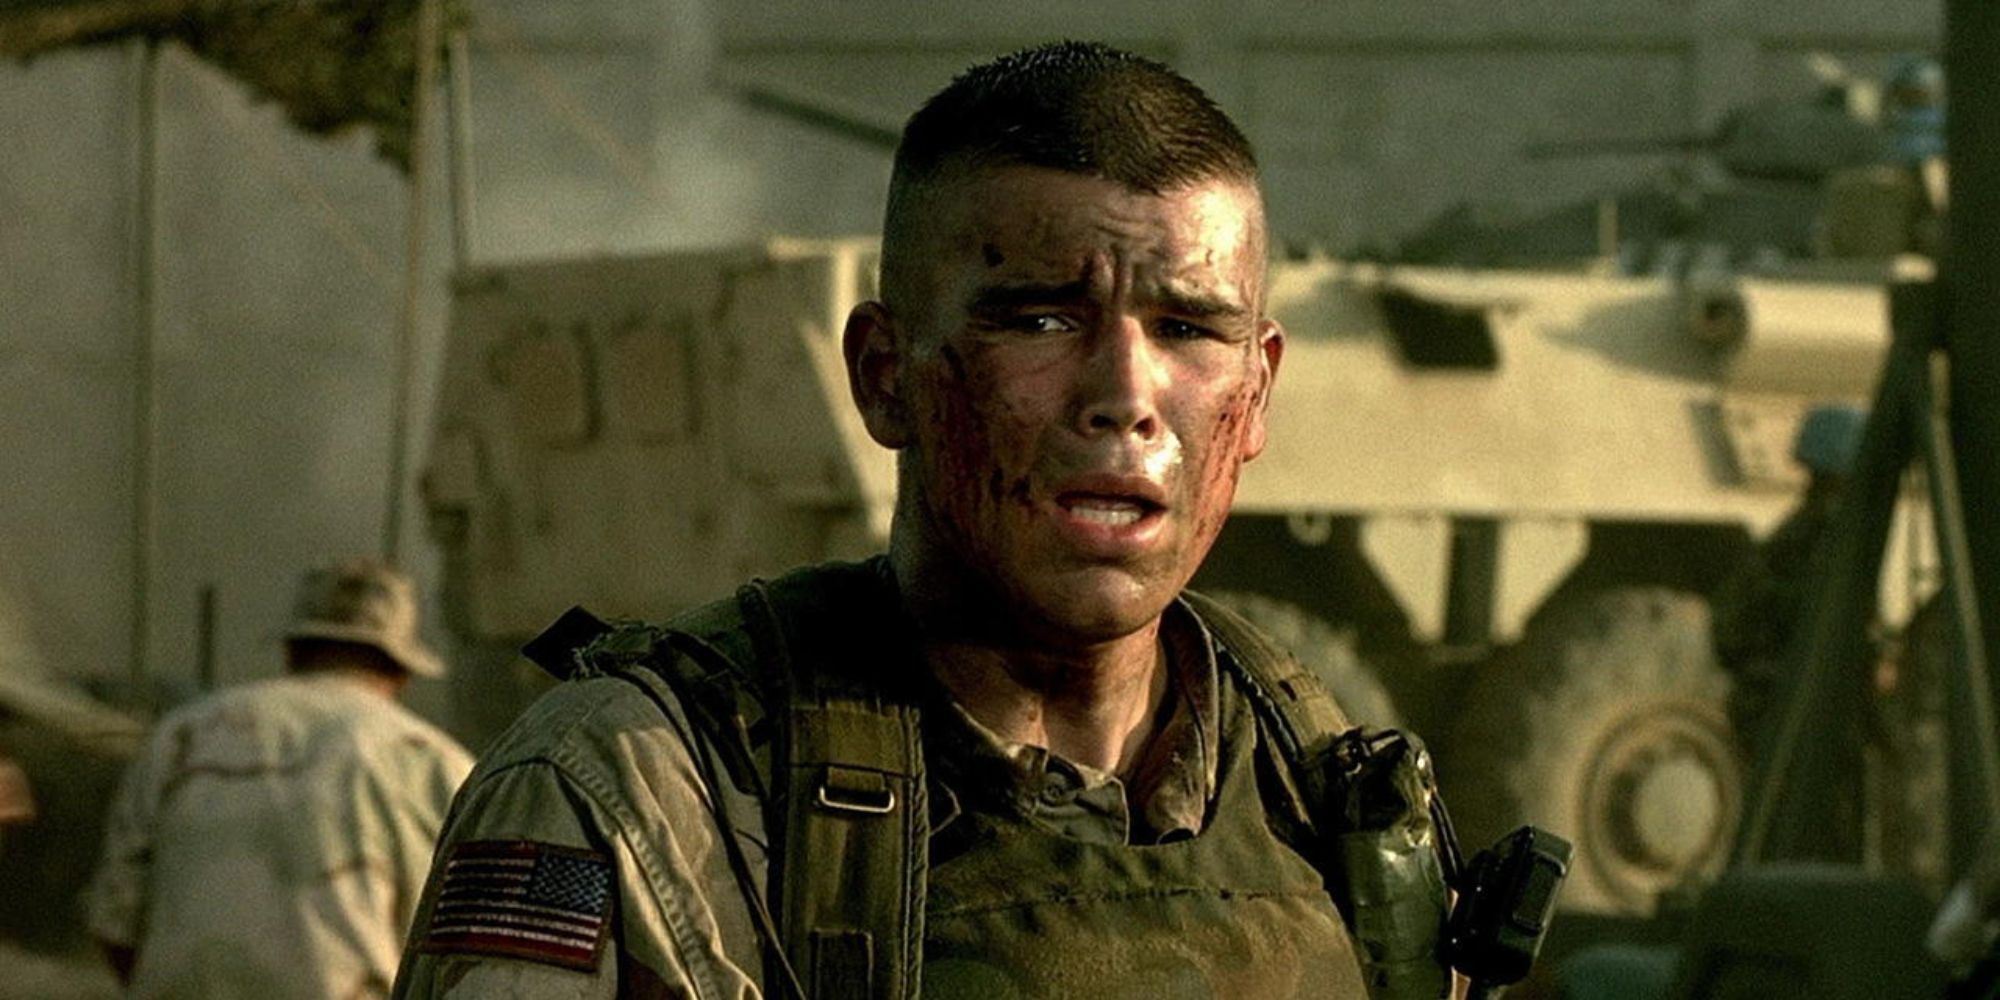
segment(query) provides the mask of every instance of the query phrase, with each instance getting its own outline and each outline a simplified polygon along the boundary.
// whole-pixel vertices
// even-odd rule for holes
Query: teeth
[[[1122,526],[1134,523],[1141,517],[1141,511],[1136,505],[1101,501],[1087,501],[1069,505],[1070,512],[1079,518],[1088,522],[1111,526]]]

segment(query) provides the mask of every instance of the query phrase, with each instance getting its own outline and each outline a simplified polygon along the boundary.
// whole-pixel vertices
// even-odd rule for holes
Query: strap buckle
[[[899,801],[895,791],[882,774],[844,768],[828,767],[817,788],[815,797],[816,805],[831,811],[870,816],[890,815],[896,808]]]

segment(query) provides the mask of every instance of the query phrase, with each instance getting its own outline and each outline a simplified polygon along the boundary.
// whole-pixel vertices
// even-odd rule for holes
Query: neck
[[[1130,770],[1152,734],[1159,706],[1166,694],[1166,676],[1155,627],[1080,654],[942,641],[925,643],[926,659],[934,675],[977,721],[1007,740],[1041,747],[1068,760],[1120,775]]]
[[[373,694],[393,701],[398,699],[406,683],[407,678],[387,674],[381,671],[365,667],[353,666],[326,666],[305,672],[309,675],[336,678],[342,683],[354,686]]]
[[[891,559],[904,607],[918,626],[925,663],[942,685],[979,723],[1007,740],[1041,747],[1070,761],[1121,775],[1134,764],[1150,739],[1167,689],[1167,672],[1157,618],[1134,632],[1110,640],[1070,642],[995,617],[1005,602],[920,558],[892,539]]]

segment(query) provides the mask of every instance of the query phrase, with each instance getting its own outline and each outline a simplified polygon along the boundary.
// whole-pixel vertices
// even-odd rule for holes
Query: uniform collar
[[[1044,829],[1082,841],[1109,844],[1160,844],[1193,836],[1202,830],[1215,785],[1219,755],[1219,678],[1213,637],[1192,609],[1178,598],[1164,611],[1161,628],[1169,673],[1169,686],[1162,710],[1164,718],[1131,773],[1122,777],[1062,758],[1041,747],[1006,739],[981,724],[939,685],[934,694],[944,710],[929,713],[938,722],[929,737],[934,765],[947,787],[969,809],[1004,809]]]

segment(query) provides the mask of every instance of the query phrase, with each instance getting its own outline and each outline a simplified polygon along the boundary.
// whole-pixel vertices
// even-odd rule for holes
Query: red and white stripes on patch
[[[583,970],[593,969],[608,926],[612,878],[610,862],[598,852],[531,841],[475,841],[455,845],[449,852],[421,948],[428,952],[509,957]]]

